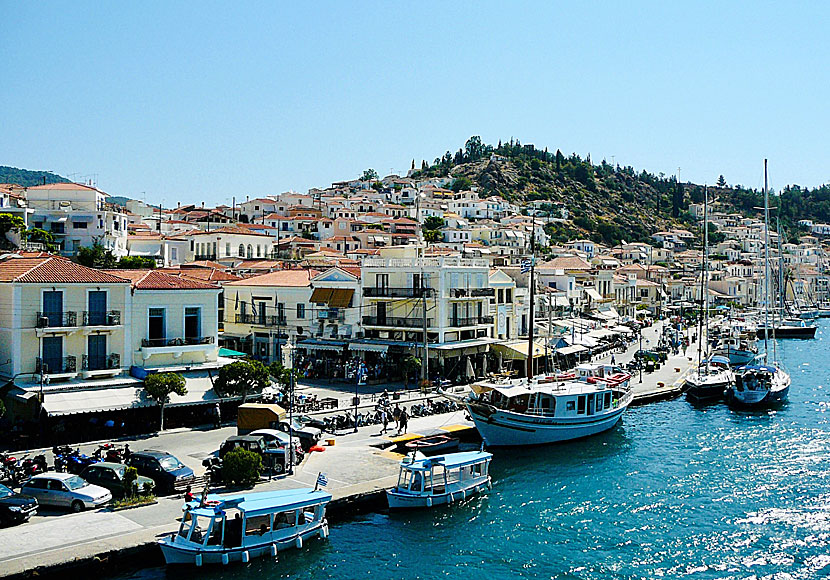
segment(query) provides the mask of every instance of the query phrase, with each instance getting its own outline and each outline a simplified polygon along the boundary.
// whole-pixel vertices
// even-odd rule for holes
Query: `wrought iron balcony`
[[[194,259],[197,261],[214,261],[217,259],[217,255],[214,253],[210,253],[206,254],[195,254]]]
[[[216,338],[212,336],[206,337],[195,337],[173,338],[160,338],[150,339],[148,338],[142,339],[142,347],[149,348],[163,347],[200,345],[213,344]]]
[[[493,324],[494,320],[494,316],[481,316],[477,317],[451,318],[449,326],[454,327],[460,327],[473,326],[487,324]]]
[[[423,318],[413,317],[391,317],[363,316],[363,324],[369,326],[379,326],[401,328],[412,328],[414,329],[423,328]],[[428,318],[426,322],[428,327],[433,326],[433,320]]]
[[[450,297],[457,298],[474,297],[491,297],[495,296],[495,288],[475,288],[471,289],[457,288],[450,288]]]
[[[381,287],[366,287],[363,292],[366,297],[415,298],[428,297],[432,295],[433,288],[403,288]]]
[[[39,374],[57,374],[72,373],[76,372],[77,364],[76,356],[68,356],[66,357],[46,360],[40,357],[36,357],[36,368],[35,372]]]
[[[37,328],[50,328],[73,327],[77,326],[77,312],[44,312],[38,311],[36,314],[36,324]]]
[[[82,355],[82,370],[89,371],[120,369],[120,354],[113,353],[105,356],[96,356]]]
[[[112,310],[108,311],[84,311],[82,316],[83,326],[117,326],[121,324],[121,312],[117,310]]]
[[[235,322],[238,324],[247,324],[270,327],[271,326],[286,326],[287,320],[285,316],[273,315],[267,315],[267,316],[251,314],[235,314]]]

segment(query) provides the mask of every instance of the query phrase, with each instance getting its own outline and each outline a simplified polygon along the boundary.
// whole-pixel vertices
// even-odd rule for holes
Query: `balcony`
[[[215,337],[209,336],[207,337],[162,338],[156,338],[152,339],[148,338],[142,339],[141,348],[143,361],[149,359],[151,356],[159,354],[173,354],[174,358],[179,359],[184,353],[195,352],[209,352],[214,349]]]
[[[424,296],[432,296],[433,288],[402,288],[380,287],[366,287],[363,291],[365,297],[374,298],[420,298]]]
[[[363,316],[363,326],[375,326],[401,328],[405,328],[422,329],[424,322],[423,318],[411,317],[389,317]],[[428,327],[433,327],[433,320],[428,318],[426,321]]]
[[[84,311],[82,314],[82,324],[86,327],[106,327],[121,326],[121,312],[117,310],[111,310],[109,311]]]
[[[86,379],[101,376],[115,376],[121,372],[121,363],[120,354],[113,353],[103,357],[84,355],[82,357],[82,377]]]
[[[45,360],[40,357],[36,357],[36,368],[35,372],[51,379],[74,378],[77,374],[77,360],[75,356],[61,357],[63,358]]]
[[[211,253],[207,254],[195,254],[194,259],[196,261],[214,261],[217,259],[217,255],[214,253]]]
[[[491,297],[495,296],[495,288],[475,288],[471,289],[455,288],[450,288],[450,298],[470,298]]]
[[[38,311],[36,314],[36,328],[73,328],[77,327],[77,312],[44,312]]]
[[[466,327],[479,325],[492,324],[494,323],[494,316],[480,316],[477,317],[451,318],[449,326],[452,327]]]
[[[319,310],[317,314],[317,318],[321,320],[333,320],[343,321],[345,318],[345,312],[339,309],[335,308],[333,309]]]
[[[274,315],[262,316],[264,315],[246,314],[235,314],[235,323],[240,324],[246,324],[269,327],[278,326],[286,326],[287,320],[285,316]]]

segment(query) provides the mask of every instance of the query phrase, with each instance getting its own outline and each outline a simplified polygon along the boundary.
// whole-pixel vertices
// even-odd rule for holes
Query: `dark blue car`
[[[140,475],[153,479],[156,485],[157,492],[161,494],[170,494],[184,491],[187,486],[193,484],[195,478],[193,470],[185,465],[174,456],[166,452],[151,450],[147,450],[132,453],[126,461],[127,466],[135,467]]]

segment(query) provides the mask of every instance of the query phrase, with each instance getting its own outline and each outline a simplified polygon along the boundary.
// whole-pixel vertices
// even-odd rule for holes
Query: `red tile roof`
[[[159,270],[126,270],[109,270],[103,271],[123,279],[131,282],[133,288],[140,290],[195,290],[218,289],[217,285],[200,281],[185,277],[173,275]]]
[[[320,270],[308,269],[296,269],[294,270],[284,270],[268,273],[227,284],[227,286],[263,286],[286,287],[305,287],[310,285],[310,279],[318,274]]]
[[[29,258],[8,258],[0,263],[0,282],[69,284],[76,283],[123,283],[124,280],[106,272],[77,264],[63,257],[53,256],[49,257]]]

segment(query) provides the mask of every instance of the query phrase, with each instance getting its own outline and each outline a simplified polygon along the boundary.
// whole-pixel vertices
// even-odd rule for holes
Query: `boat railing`
[[[545,417],[553,417],[555,414],[555,410],[547,408],[528,408],[526,412],[527,415]]]

